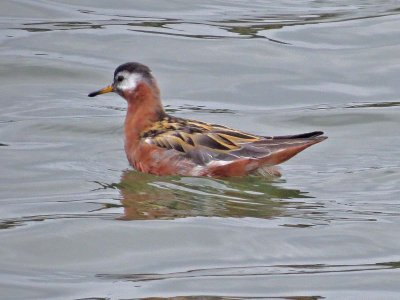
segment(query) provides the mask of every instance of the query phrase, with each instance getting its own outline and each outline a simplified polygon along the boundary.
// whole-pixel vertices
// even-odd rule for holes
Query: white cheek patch
[[[123,91],[130,90],[134,90],[138,85],[141,80],[142,82],[142,75],[135,73],[129,73],[125,71],[124,71],[117,74],[116,78],[118,78],[118,76],[123,76],[124,78],[124,80],[118,83],[117,86],[118,89]]]

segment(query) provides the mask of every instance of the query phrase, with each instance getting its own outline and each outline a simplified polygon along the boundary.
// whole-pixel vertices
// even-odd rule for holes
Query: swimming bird
[[[161,103],[159,87],[148,66],[135,62],[128,62],[117,67],[114,73],[113,83],[107,87],[91,93],[87,96],[92,97],[111,92],[117,93],[127,101],[127,110],[124,127],[125,143],[125,150],[129,163],[136,169],[143,172],[160,175],[207,176],[213,177],[242,176],[258,172],[263,173],[267,172],[280,176],[279,171],[273,167],[289,159],[303,150],[326,139],[322,131],[317,131],[295,135],[277,136],[262,136],[249,133],[219,125],[175,117],[166,113]]]

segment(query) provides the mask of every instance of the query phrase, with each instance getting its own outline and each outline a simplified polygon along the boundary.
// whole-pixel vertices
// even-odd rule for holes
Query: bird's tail
[[[316,131],[312,132],[295,135],[284,136],[280,136],[274,137],[268,141],[274,142],[273,151],[268,155],[264,157],[260,158],[260,165],[276,165],[282,163],[286,161],[307,148],[324,140],[328,137],[324,136],[322,131]]]

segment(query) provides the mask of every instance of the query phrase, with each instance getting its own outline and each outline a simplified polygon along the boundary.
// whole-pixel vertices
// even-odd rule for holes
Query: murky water
[[[1,80],[0,141],[0,299],[127,299],[153,297],[281,298],[300,299],[331,299],[356,298],[398,299],[400,291],[400,198],[400,99],[400,3],[396,1],[223,1],[213,0],[189,3],[185,1],[20,1],[0,1],[0,76]],[[259,134],[278,135],[324,130],[330,138],[282,165],[283,178],[269,179],[255,177],[220,180],[205,178],[158,177],[137,173],[128,166],[123,149],[122,128],[126,103],[115,94],[91,99],[86,94],[110,82],[114,68],[125,61],[138,61],[149,65],[158,79],[168,111],[178,116],[219,123]]]

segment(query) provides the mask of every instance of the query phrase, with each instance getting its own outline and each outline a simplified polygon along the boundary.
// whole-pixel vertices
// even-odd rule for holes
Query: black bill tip
[[[97,90],[96,92],[92,92],[88,94],[88,97],[94,97],[100,94],[99,93]]]
[[[109,93],[114,91],[113,87],[114,86],[110,85],[106,87],[104,87],[104,88],[97,91],[93,92],[89,94],[88,93],[88,97],[94,97],[101,94]]]

